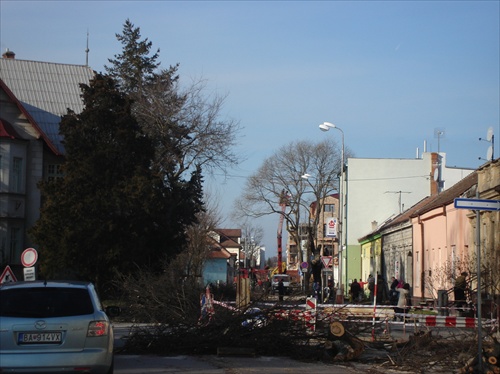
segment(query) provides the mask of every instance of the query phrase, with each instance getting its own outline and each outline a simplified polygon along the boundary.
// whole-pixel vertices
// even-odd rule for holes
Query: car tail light
[[[109,323],[105,321],[93,321],[89,323],[87,334],[88,337],[93,337],[104,336],[108,335]]]

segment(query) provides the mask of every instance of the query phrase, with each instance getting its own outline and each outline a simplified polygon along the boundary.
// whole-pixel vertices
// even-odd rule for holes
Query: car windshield
[[[71,316],[92,314],[94,312],[93,305],[87,290],[80,288],[45,287],[43,288],[16,288],[0,290],[0,316],[9,317],[42,318]]]

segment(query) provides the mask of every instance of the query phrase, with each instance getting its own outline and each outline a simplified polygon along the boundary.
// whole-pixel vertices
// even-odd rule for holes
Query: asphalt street
[[[200,356],[188,356],[184,355],[170,356],[136,355],[125,355],[118,353],[115,357],[115,374],[187,373],[212,374],[285,374],[303,373],[326,374],[340,374],[365,373],[376,374],[380,373],[389,374],[412,374],[420,371],[408,371],[394,370],[380,364],[376,365],[352,361],[328,364],[320,362],[304,362],[285,357],[278,357],[258,356],[254,357],[242,356],[218,356],[214,355]],[[131,325],[123,324],[114,324],[115,336],[115,347],[119,353],[119,348],[123,346]],[[407,339],[413,332],[411,325],[397,324],[392,324],[390,334],[397,339]]]
[[[359,373],[359,367],[350,367],[342,365],[328,365],[320,363],[306,363],[293,360],[288,358],[268,357],[263,356],[255,357],[238,357],[200,356],[179,356],[165,357],[147,356],[115,355],[115,374],[170,373],[240,374],[251,374],[255,373],[264,374],[298,373],[333,374],[340,374]]]
[[[292,373],[302,373],[306,372],[313,373],[346,374],[360,372],[342,365],[335,366],[318,363],[303,363],[284,357],[264,357],[218,356],[214,355],[204,356],[186,356],[182,355],[172,356],[134,355],[124,355],[119,352],[124,345],[130,330],[130,324],[116,323],[114,327],[115,339],[115,349],[118,353],[115,356],[115,374],[172,373],[240,374],[263,373],[269,374]]]

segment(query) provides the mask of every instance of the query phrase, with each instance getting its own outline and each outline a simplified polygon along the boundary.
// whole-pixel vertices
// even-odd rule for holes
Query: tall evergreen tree
[[[149,56],[152,44],[148,39],[141,40],[140,28],[136,27],[127,19],[123,27],[123,34],[115,34],[118,41],[122,42],[123,48],[121,54],[117,54],[114,59],[108,59],[111,65],[105,67],[107,73],[114,78],[122,86],[122,90],[128,93],[134,93],[141,92],[144,85],[148,80],[152,79],[160,64],[157,60],[159,56],[159,49],[151,56]]]
[[[82,95],[85,107],[82,113],[78,115],[70,111],[62,120],[60,130],[64,138],[66,153],[63,179],[46,182],[41,185],[44,201],[40,218],[32,230],[35,241],[40,245],[41,269],[43,274],[49,278],[72,277],[91,280],[102,286],[112,275],[114,269],[124,272],[132,272],[139,266],[159,270],[162,256],[178,253],[183,247],[185,227],[191,223],[200,203],[201,175],[197,171],[184,189],[166,187],[162,179],[151,171],[154,149],[150,140],[142,131],[131,111],[131,100],[118,90],[114,80],[98,74],[89,86],[82,85]]]

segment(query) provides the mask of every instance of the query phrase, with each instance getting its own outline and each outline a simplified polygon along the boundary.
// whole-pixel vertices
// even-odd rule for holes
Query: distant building
[[[231,284],[233,271],[229,271],[234,264],[231,260],[232,256],[227,250],[218,243],[214,243],[210,249],[204,264],[203,273],[203,278],[204,286],[211,284],[217,285],[224,284]]]
[[[228,281],[232,282],[235,278],[237,276],[237,272],[240,267],[241,262],[244,261],[245,255],[242,250],[241,241],[242,229],[228,229],[216,228],[210,235],[219,246],[224,248],[230,255],[230,258],[227,259],[228,267]]]

